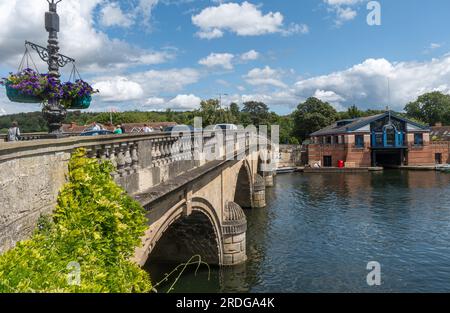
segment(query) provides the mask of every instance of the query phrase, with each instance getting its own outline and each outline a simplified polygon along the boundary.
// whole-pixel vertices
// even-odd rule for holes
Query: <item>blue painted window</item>
[[[421,133],[418,133],[414,134],[414,145],[418,146],[422,146],[423,144],[423,134]]]
[[[358,148],[364,148],[364,135],[355,135],[355,146]]]

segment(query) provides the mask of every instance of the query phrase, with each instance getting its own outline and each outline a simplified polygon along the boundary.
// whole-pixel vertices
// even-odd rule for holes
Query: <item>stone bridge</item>
[[[194,255],[201,255],[203,260],[210,264],[233,265],[246,261],[246,218],[243,209],[260,208],[265,207],[265,188],[273,185],[274,168],[278,154],[276,145],[269,142],[265,137],[257,136],[255,131],[238,131],[226,133],[219,132],[187,132],[111,136],[77,137],[0,144],[0,253],[14,246],[16,242],[25,239],[30,236],[40,215],[51,213],[55,206],[59,190],[65,182],[70,154],[76,149],[82,147],[87,149],[89,157],[109,160],[116,165],[116,172],[112,173],[116,181],[146,209],[148,220],[148,228],[142,240],[143,245],[137,249],[133,260],[142,266],[148,261],[184,262]]]

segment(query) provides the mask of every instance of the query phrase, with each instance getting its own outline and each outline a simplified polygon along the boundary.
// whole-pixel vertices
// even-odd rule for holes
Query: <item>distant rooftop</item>
[[[348,119],[337,121],[331,125],[324,128],[311,134],[310,136],[324,136],[331,135],[342,134],[353,131],[360,128],[365,126],[379,119],[383,118],[389,114],[389,110],[384,113],[370,116],[366,117],[362,117],[353,119]],[[392,111],[390,111],[392,117],[406,122],[416,126],[425,130],[429,130],[426,126],[419,124],[415,122],[402,117]]]
[[[446,141],[450,141],[450,126],[435,126],[431,128],[431,134],[430,132],[431,138],[436,137],[437,137],[438,140]]]
[[[144,125],[148,125],[148,127],[155,129],[153,130],[158,130],[165,127],[177,125],[177,123],[173,122],[151,122],[153,123],[147,122],[149,123],[123,123],[122,125],[125,129],[125,133],[138,133],[143,132]],[[63,124],[62,128],[64,133],[80,133],[93,127],[93,123],[85,125],[78,125],[74,123],[69,124]],[[102,129],[113,131],[115,127],[114,125],[109,125],[97,123]]]
[[[338,121],[329,126],[311,134],[311,136],[318,136],[338,134],[345,133],[351,129],[361,124],[361,128],[365,124],[377,119],[385,115],[384,113],[377,115],[352,119],[349,119]]]

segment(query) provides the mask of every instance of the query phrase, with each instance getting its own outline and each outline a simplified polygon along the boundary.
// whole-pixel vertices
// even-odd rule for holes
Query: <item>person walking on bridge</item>
[[[7,136],[7,140],[10,141],[19,141],[20,139],[20,130],[17,122],[13,122],[11,127],[9,128]]]
[[[121,125],[117,125],[113,132],[115,134],[123,134]]]

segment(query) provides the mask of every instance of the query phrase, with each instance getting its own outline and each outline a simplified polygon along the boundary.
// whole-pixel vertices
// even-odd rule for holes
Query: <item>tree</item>
[[[358,118],[364,116],[364,112],[360,111],[357,107],[356,105],[353,105],[349,107],[347,111],[348,117],[351,119]]]
[[[230,104],[229,109],[231,113],[234,117],[239,120],[240,114],[240,109],[238,105],[239,104],[237,104],[233,102],[233,103]]]
[[[312,133],[333,123],[338,119],[338,113],[329,103],[325,102],[313,97],[307,99],[304,103],[300,103],[296,110],[293,114],[294,124],[294,134],[302,141],[306,139]]]
[[[229,107],[230,110],[232,114],[237,116],[238,114],[239,116],[240,110],[239,105],[233,102],[232,102]]]
[[[405,107],[408,117],[414,118],[429,124],[433,125],[439,122],[443,123],[445,125],[450,125],[450,96],[437,91],[435,92],[427,93],[420,96],[418,98],[416,101],[408,103]]]
[[[259,128],[259,125],[267,125],[268,120],[270,116],[268,107],[265,103],[261,102],[253,101],[248,101],[243,104],[244,106],[241,112],[248,113],[253,125],[254,125]]]
[[[200,105],[200,109],[195,112],[198,116],[202,117],[204,127],[211,125],[226,123],[234,123],[236,120],[230,110],[221,108],[220,105],[219,100],[215,99],[205,100],[201,101]]]

